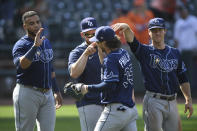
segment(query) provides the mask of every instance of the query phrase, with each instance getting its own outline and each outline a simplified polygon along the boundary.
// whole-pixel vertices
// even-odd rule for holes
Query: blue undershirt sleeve
[[[130,48],[132,52],[136,52],[138,48],[139,44],[135,36],[133,42],[127,42],[130,47]]]
[[[60,92],[60,91],[57,85],[56,78],[57,77],[53,77],[52,80],[52,89],[54,93],[59,92]],[[55,72],[54,69],[53,65],[51,68],[51,72]]]
[[[178,79],[180,84],[187,82],[189,82],[187,76],[185,72],[182,73],[178,75]]]
[[[101,82],[103,83],[92,85],[88,85],[88,91],[90,91],[91,93],[91,91],[95,92],[98,91],[99,92],[105,90],[112,89],[117,87],[117,82]]]
[[[53,79],[52,77],[52,88],[54,93],[60,92],[59,88],[57,87],[56,78],[55,76]]]

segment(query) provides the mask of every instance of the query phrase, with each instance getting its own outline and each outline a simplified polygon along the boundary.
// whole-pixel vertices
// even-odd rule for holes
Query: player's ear
[[[84,33],[82,32],[80,32],[81,37],[85,39]]]
[[[148,31],[149,36],[151,36],[151,30],[149,28]]]
[[[24,22],[23,24],[23,27],[26,31],[27,27],[27,26]]]

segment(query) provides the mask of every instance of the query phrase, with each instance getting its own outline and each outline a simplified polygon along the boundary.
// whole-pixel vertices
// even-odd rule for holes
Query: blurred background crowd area
[[[165,19],[167,31],[166,38],[166,43],[174,47],[178,47],[177,42],[178,41],[175,37],[175,25],[177,21],[181,19],[180,11],[186,9],[191,16],[196,17],[197,13],[197,0],[0,0],[0,96],[6,97],[10,97],[15,84],[15,68],[12,61],[12,48],[16,41],[25,34],[22,26],[22,22],[21,18],[23,13],[29,10],[34,10],[39,12],[44,29],[44,33],[51,42],[54,50],[55,65],[58,83],[61,89],[65,83],[70,80],[67,70],[67,63],[69,54],[71,50],[83,41],[80,36],[80,21],[84,18],[90,16],[96,18],[98,25],[110,25],[119,22],[124,22],[128,23],[134,32],[138,40],[143,43],[148,44],[150,40],[147,31],[147,24],[149,20],[154,17],[161,17]],[[197,42],[196,40],[192,52],[189,48],[189,53],[186,53],[186,57],[189,73],[189,77],[192,87],[192,93],[197,92],[197,85],[195,79],[196,79],[197,61],[196,56]],[[144,88],[142,82],[142,78],[139,66],[136,60],[134,58],[135,76],[135,84],[137,92],[143,92]],[[125,46],[125,40],[121,36],[121,41]],[[197,31],[196,33],[196,39],[197,37]],[[185,34],[186,36],[191,34]],[[197,21],[196,26],[197,28]]]

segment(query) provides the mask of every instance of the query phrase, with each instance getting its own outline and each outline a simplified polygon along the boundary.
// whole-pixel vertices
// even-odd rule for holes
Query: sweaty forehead
[[[34,16],[27,17],[25,20],[25,23],[36,22],[36,21],[40,21],[40,19],[38,15],[34,15]]]

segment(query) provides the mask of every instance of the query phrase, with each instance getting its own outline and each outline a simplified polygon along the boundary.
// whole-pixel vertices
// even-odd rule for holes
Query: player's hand
[[[56,106],[55,104],[56,109],[59,109],[62,105],[63,98],[62,97],[60,92],[56,92],[58,93],[54,93],[54,95]]]
[[[87,55],[88,56],[94,54],[96,51],[96,47],[95,49],[96,45],[96,44],[93,43],[89,45],[84,52],[86,56]]]
[[[88,94],[88,86],[86,85],[82,85],[81,90],[81,92],[84,96],[87,92]]]
[[[35,46],[39,46],[43,44],[42,43],[45,38],[45,36],[42,36],[42,38],[40,38],[41,36],[42,31],[43,33],[44,28],[40,28],[38,32],[37,32],[34,40],[34,44]]]
[[[190,118],[192,116],[193,112],[192,100],[188,100],[187,102],[186,100],[185,107],[184,113],[186,113],[189,109],[189,115],[188,113],[187,118]]]
[[[118,31],[119,31],[120,35],[121,34],[127,30],[128,29],[130,29],[129,25],[125,23],[119,23],[115,24],[111,26],[112,28],[115,32]]]
[[[115,24],[111,26],[114,31],[117,32],[118,31],[121,36],[123,34],[125,38],[126,41],[129,42],[133,42],[134,37],[134,33],[131,29],[128,24],[124,23],[119,23]]]

